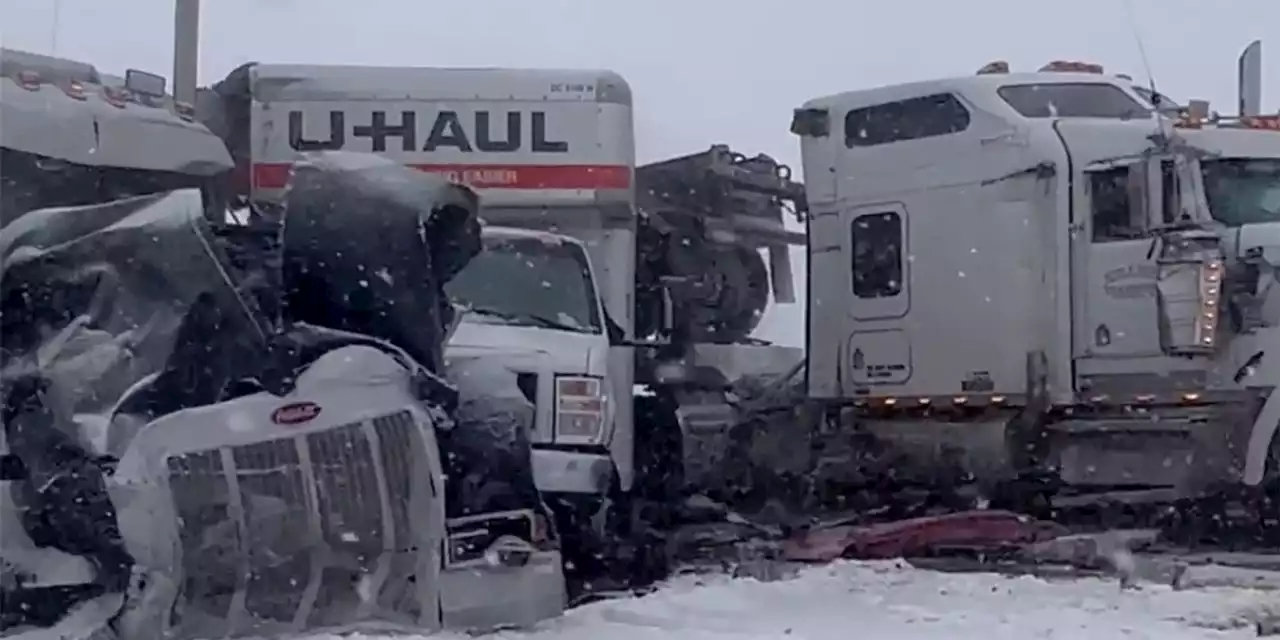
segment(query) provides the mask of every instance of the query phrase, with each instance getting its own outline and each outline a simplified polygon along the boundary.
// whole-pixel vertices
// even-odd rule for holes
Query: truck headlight
[[[598,377],[584,376],[558,376],[556,380],[555,393],[555,432],[557,440],[561,438],[583,439],[594,444],[602,440],[605,430],[606,399],[602,380]]]

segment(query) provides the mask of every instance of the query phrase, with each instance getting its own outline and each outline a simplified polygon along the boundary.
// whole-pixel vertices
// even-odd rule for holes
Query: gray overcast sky
[[[636,99],[637,145],[642,161],[700,150],[721,141],[746,154],[761,151],[798,165],[798,147],[788,130],[791,109],[808,98],[839,91],[971,72],[992,59],[1005,59],[1017,68],[1032,69],[1051,59],[1088,60],[1140,78],[1147,75],[1124,0],[883,0],[789,0],[783,3],[760,0],[504,0],[204,0],[201,81],[208,84],[245,61],[389,65],[603,67],[621,72],[632,84]],[[1158,89],[1176,99],[1206,98],[1222,111],[1235,109],[1235,58],[1249,41],[1270,35],[1263,72],[1274,80],[1263,92],[1267,110],[1280,110],[1280,0],[1130,0]],[[132,67],[170,74],[172,0],[61,0],[55,29],[55,0],[0,0],[0,36],[5,47],[52,53],[91,62],[110,74]],[[762,336],[796,343],[800,309],[787,309],[767,316]]]

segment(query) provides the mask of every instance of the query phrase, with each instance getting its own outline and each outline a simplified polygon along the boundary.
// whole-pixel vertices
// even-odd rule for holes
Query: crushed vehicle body
[[[31,617],[4,620],[6,629],[52,626],[77,607],[107,602],[100,624],[125,638],[235,637],[279,632],[366,627],[420,630],[518,625],[558,614],[564,608],[559,554],[533,481],[526,448],[453,419],[460,393],[442,377],[442,345],[452,311],[439,288],[468,262],[478,245],[474,193],[440,179],[353,158],[316,158],[300,166],[288,206],[290,224],[263,227],[281,251],[274,256],[226,250],[249,234],[210,223],[200,191],[180,190],[88,207],[34,210],[4,228],[6,441],[9,481],[5,527],[20,522],[26,549],[6,533],[5,603],[42,602]],[[37,576],[52,552],[82,565],[70,576]],[[380,289],[384,279],[421,283],[412,296]],[[280,288],[265,287],[250,272],[280,268]],[[23,550],[47,556],[25,572]],[[386,253],[387,237],[414,245]],[[499,478],[494,460],[506,460]]]

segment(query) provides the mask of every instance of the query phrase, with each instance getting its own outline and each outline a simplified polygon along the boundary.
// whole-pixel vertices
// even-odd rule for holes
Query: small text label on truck
[[[273,423],[286,426],[296,425],[308,422],[317,417],[322,411],[320,406],[311,402],[295,402],[278,407],[272,414],[271,418]]]
[[[444,148],[451,148],[464,152],[506,153],[522,150],[525,146],[525,121],[528,120],[528,149],[537,153],[568,153],[568,142],[548,139],[545,111],[508,111],[497,118],[487,110],[476,111],[468,120],[454,111],[440,111],[431,116],[427,114],[424,123],[429,119],[430,126],[420,128],[428,131],[424,142],[419,143],[419,112],[407,109],[389,117],[386,111],[376,110],[371,112],[368,124],[352,124],[348,133],[348,118],[344,111],[330,111],[328,115],[328,135],[315,138],[304,137],[304,112],[295,110],[288,114],[288,133],[290,146],[298,151],[341,150],[347,145],[348,135],[354,138],[369,138],[372,152],[386,152],[389,138],[399,139],[399,150],[406,152],[429,152]],[[503,122],[495,127],[494,119]]]

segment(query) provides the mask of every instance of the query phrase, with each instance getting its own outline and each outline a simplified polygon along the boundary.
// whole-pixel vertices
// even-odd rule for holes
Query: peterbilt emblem
[[[320,406],[312,402],[296,402],[278,407],[272,414],[272,422],[279,425],[296,425],[308,422],[317,417],[322,411]]]

